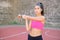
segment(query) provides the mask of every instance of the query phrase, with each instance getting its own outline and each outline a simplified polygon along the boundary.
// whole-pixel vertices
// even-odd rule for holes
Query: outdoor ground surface
[[[25,28],[26,27],[20,26],[16,25],[18,26],[14,25],[14,26],[7,25],[9,26],[0,26],[0,40],[27,40],[28,34]],[[60,29],[50,28],[44,28],[43,33],[43,39],[46,40],[60,40]]]

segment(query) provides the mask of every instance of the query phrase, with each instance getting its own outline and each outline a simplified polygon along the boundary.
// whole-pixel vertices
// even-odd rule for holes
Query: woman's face
[[[41,10],[40,6],[35,6],[35,7],[34,11],[36,15],[41,13],[42,9]]]

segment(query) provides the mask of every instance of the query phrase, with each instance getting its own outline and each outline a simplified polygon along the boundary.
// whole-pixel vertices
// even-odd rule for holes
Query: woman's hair
[[[39,2],[36,4],[38,7],[39,5],[42,10],[41,15],[45,16],[44,15],[44,10],[43,3]]]

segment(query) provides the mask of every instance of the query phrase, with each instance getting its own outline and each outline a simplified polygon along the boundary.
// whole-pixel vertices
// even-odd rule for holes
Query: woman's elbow
[[[27,29],[25,30],[30,31],[32,29]]]
[[[28,31],[29,31],[29,29],[25,29]]]

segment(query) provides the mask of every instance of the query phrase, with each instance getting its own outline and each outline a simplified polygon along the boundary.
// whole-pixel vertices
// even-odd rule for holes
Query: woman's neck
[[[38,16],[42,16],[40,12],[39,14],[35,15]]]

